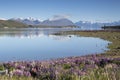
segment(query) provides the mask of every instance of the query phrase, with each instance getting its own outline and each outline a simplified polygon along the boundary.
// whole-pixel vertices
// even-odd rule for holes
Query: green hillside
[[[27,28],[29,26],[22,23],[10,20],[0,20],[0,28]]]

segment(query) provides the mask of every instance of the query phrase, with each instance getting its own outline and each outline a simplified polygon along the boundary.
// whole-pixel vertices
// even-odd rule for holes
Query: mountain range
[[[48,19],[48,20],[41,21],[37,19],[31,18],[32,17],[28,18],[24,18],[26,19],[20,18],[13,18],[6,20],[0,20],[0,28],[1,26],[4,27],[8,26],[9,28],[9,26],[12,27],[12,26],[19,27],[25,26],[26,27],[35,27],[33,26],[42,27],[47,27],[45,26],[49,27],[47,26],[53,27],[55,27],[53,28],[60,26],[58,27],[62,26],[66,27],[70,26],[75,27],[76,26],[82,28],[89,28],[87,29],[94,28],[100,28],[104,26],[109,26],[120,25],[120,21],[117,21],[105,23],[96,22],[94,23],[87,21],[79,21],[75,23],[74,23],[70,20],[66,18],[64,18],[53,20]]]
[[[120,21],[109,22],[105,23],[97,22],[94,23],[86,21],[84,22],[85,21],[81,21],[74,23],[78,26],[79,26],[84,29],[99,29],[104,26],[115,26],[120,25]]]
[[[65,18],[54,20],[48,20],[50,19],[42,21],[35,19],[34,19],[30,17],[30,18],[23,19],[19,18],[13,18],[9,20],[11,20],[24,23],[24,24],[31,25],[36,25],[39,26],[37,25],[46,26],[74,26],[75,24],[71,21]]]
[[[28,25],[37,25],[50,26],[65,26],[74,25],[82,27],[87,27],[85,28],[91,27],[95,28],[96,27],[101,27],[105,25],[110,26],[116,25],[120,25],[120,21],[108,22],[107,23],[95,22],[93,23],[89,21],[79,21],[74,23],[70,20],[65,18],[54,20],[50,20],[50,19],[42,21],[41,21],[37,19],[31,18],[32,17],[24,19],[18,18],[13,18],[9,20],[13,20],[24,23]]]

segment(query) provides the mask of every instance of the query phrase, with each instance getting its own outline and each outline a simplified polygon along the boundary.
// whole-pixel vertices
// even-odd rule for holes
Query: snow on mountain
[[[87,21],[81,21],[74,23],[78,26],[85,28],[91,28],[89,27],[96,28],[101,28],[101,27],[106,25],[107,26],[120,25],[120,21],[108,22],[107,23],[95,22],[94,23]]]
[[[21,18],[13,18],[9,20],[13,20],[24,23],[28,25],[38,25],[51,26],[68,26],[71,25],[69,26],[75,25],[73,22],[65,18],[61,18],[52,20],[48,19],[49,20],[44,20],[42,23],[41,21],[30,17],[30,18],[23,19]]]
[[[56,16],[58,15],[54,16],[54,17],[47,20],[41,21],[37,19],[31,18],[33,17],[25,18],[26,19],[22,18],[13,18],[9,20],[14,20],[20,22],[21,22],[28,25],[36,25],[51,26],[75,26],[73,25],[80,26],[82,28],[100,28],[105,25],[108,26],[116,25],[120,25],[120,21],[108,22],[100,23],[102,22],[95,22],[85,21],[81,21],[74,23],[70,20],[66,18],[68,17],[66,16]]]
[[[13,18],[9,20],[14,20],[20,22],[21,22],[28,25],[38,25],[42,22],[40,20],[32,18],[32,17],[27,18],[23,19],[25,18]]]

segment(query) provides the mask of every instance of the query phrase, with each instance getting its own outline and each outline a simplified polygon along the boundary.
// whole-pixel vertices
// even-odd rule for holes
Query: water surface
[[[13,30],[1,30],[0,33],[0,61],[4,61],[19,60],[45,60],[49,59],[60,58],[74,56],[80,56],[90,54],[96,54],[104,52],[105,50],[109,50],[107,48],[107,44],[110,42],[101,39],[99,38],[87,37],[83,37],[75,35],[54,35],[52,34],[58,32],[62,31],[66,31],[71,30],[73,29],[23,29],[19,30],[15,29]]]

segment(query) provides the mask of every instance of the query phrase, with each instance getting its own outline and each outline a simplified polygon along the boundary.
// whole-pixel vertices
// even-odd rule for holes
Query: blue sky
[[[27,18],[25,17],[30,17],[39,18],[40,20],[44,20],[50,18],[55,15],[60,16],[66,17],[65,16],[74,22],[82,20],[85,21],[98,21],[102,22],[107,21],[115,21],[120,20],[120,0],[0,0],[0,18],[7,18],[20,17]]]

